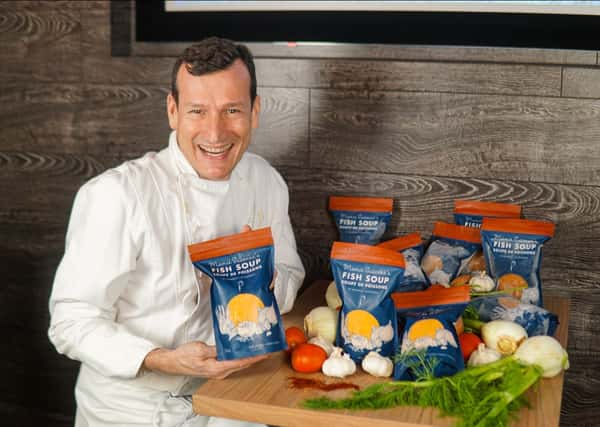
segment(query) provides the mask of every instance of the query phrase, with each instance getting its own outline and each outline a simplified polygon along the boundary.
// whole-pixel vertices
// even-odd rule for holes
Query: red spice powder
[[[292,377],[288,377],[289,387],[296,389],[302,389],[309,388],[318,389],[324,391],[330,391],[340,389],[353,389],[358,390],[361,388],[357,385],[352,383],[342,382],[337,382],[327,383],[323,381],[315,379],[309,378]]]

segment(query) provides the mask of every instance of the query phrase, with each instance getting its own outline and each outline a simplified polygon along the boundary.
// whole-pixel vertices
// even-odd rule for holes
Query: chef
[[[167,115],[172,132],[166,148],[108,170],[87,182],[76,195],[67,233],[65,253],[57,271],[49,304],[51,316],[49,337],[59,352],[81,362],[75,393],[77,405],[75,426],[246,426],[252,423],[195,415],[192,410],[190,394],[207,378],[224,378],[267,357],[263,355],[234,361],[217,361],[212,326],[209,279],[194,269],[186,251],[187,245],[255,228],[271,227],[274,240],[276,277],[273,290],[282,314],[289,311],[304,277],[288,213],[288,189],[278,172],[259,156],[247,152],[252,130],[258,127],[260,106],[252,55],[246,47],[221,38],[209,38],[187,48],[174,64],[170,93],[167,98]]]

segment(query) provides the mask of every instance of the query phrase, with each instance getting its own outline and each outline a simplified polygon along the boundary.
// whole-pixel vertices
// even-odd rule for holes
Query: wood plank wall
[[[560,425],[596,425],[600,415],[597,393],[600,389],[600,258],[600,71],[597,52],[437,47],[379,47],[362,59],[360,50],[339,51],[325,46],[306,48],[284,58],[257,58],[259,92],[263,100],[262,125],[251,148],[277,166],[287,181],[291,192],[291,214],[302,256],[312,278],[327,275],[327,252],[336,232],[325,206],[330,194],[394,197],[395,209],[388,237],[419,230],[428,237],[434,220],[452,221],[452,202],[460,197],[522,204],[526,217],[555,221],[557,234],[546,246],[542,272],[545,290],[570,297],[569,352],[572,366],[566,377]],[[111,57],[110,6],[107,1],[0,1],[0,275],[3,284],[0,302],[0,330],[4,337],[0,352],[3,376],[0,385],[0,413],[3,425],[67,426],[73,424],[74,402],[72,390],[79,365],[55,353],[47,339],[47,304],[53,275],[63,250],[66,226],[75,192],[84,181],[119,162],[165,146],[168,130],[164,109],[172,60],[168,55]]]

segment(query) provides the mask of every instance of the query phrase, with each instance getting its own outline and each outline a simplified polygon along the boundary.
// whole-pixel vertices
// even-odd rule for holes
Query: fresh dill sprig
[[[395,364],[400,364],[409,369],[415,378],[415,381],[427,381],[435,378],[435,369],[439,362],[437,358],[427,356],[427,349],[425,348],[418,350],[412,347],[403,352],[399,352],[394,355],[393,360]]]
[[[506,426],[516,415],[521,408],[528,405],[524,393],[540,379],[542,370],[534,365],[523,365],[511,356],[490,364],[466,369],[453,376],[417,381],[390,381],[373,385],[363,390],[353,392],[350,397],[342,399],[332,399],[324,397],[303,401],[305,407],[313,409],[374,409],[404,406],[437,407],[442,415],[458,417],[458,427],[489,427]]]

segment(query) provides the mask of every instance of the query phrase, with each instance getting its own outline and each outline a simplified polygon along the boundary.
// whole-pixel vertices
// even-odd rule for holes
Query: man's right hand
[[[216,347],[198,341],[187,343],[173,350],[161,348],[156,349],[147,354],[143,363],[143,367],[148,370],[161,372],[166,374],[195,376],[216,379],[222,379],[237,371],[241,370],[268,357],[268,355],[262,355],[241,359],[225,361],[216,361]]]

